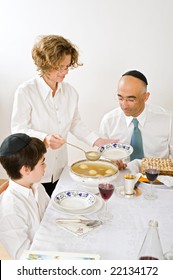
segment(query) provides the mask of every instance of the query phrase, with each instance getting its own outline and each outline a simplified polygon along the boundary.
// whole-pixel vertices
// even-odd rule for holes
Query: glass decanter
[[[163,260],[164,258],[160,239],[158,229],[158,222],[154,220],[150,220],[148,226],[148,230],[145,237],[141,248],[139,253],[138,258],[140,260]]]

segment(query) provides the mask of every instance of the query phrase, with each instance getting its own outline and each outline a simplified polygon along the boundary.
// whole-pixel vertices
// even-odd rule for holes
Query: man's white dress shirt
[[[151,105],[146,104],[144,110],[137,118],[139,123],[138,126],[141,132],[143,141],[144,157],[166,158],[170,156],[173,156],[173,120],[171,112],[168,112],[164,109],[162,107]],[[133,117],[127,117],[121,109],[120,106],[104,115],[101,122],[100,127],[100,133],[102,137],[113,138],[119,139],[119,142],[127,144],[130,144],[130,142],[134,127],[132,121]]]
[[[88,129],[81,120],[78,109],[78,95],[75,89],[69,84],[64,82],[60,83],[54,97],[52,95],[52,91],[42,78],[37,76],[32,79],[23,83],[16,91],[14,100],[11,124],[12,133],[18,133],[20,132],[28,134],[29,136],[36,137],[43,141],[48,134],[58,134],[66,139],[69,131],[79,139],[92,146],[99,137],[98,135]],[[47,166],[45,174],[41,182],[51,182],[53,177],[53,182],[59,179],[62,170],[67,163],[67,148],[65,144],[59,149],[53,150],[49,148],[46,154],[46,162]]]
[[[10,179],[8,188],[0,195],[0,239],[2,243],[12,258],[16,259],[20,259],[21,255],[23,251],[29,249],[33,240],[34,235],[38,228],[43,217],[46,208],[49,202],[49,197],[45,191],[44,187],[40,184],[34,184],[32,189],[27,188],[20,185],[11,180]]]

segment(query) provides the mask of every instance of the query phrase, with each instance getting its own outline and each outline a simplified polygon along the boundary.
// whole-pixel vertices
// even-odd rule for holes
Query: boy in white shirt
[[[49,197],[46,192],[43,186],[39,183],[45,171],[45,159],[44,155],[46,152],[46,148],[43,142],[35,137],[31,137],[22,133],[17,133],[9,136],[4,140],[0,147],[0,162],[10,178],[8,188],[1,194],[0,199],[0,240],[7,250],[13,259],[20,259],[21,256],[24,250],[29,249],[33,240],[34,235],[38,228],[49,201]]]

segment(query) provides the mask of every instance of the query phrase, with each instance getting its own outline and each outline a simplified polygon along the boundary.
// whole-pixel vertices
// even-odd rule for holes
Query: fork
[[[69,222],[76,223],[82,223],[89,227],[96,227],[100,225],[102,225],[102,221],[98,220],[93,220],[77,219],[56,219],[56,222],[61,223],[65,223]]]

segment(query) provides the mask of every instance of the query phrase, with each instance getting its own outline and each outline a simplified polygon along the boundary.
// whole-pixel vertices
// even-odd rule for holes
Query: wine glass
[[[159,165],[155,163],[150,163],[152,164],[147,164],[145,167],[145,173],[147,178],[150,182],[150,189],[144,196],[145,198],[149,200],[153,200],[157,198],[157,196],[153,191],[153,182],[155,181],[159,174]]]
[[[101,196],[105,202],[105,204],[104,211],[99,213],[98,216],[99,219],[104,222],[109,221],[111,221],[113,217],[113,216],[108,210],[107,206],[107,202],[110,198],[112,195],[114,191],[114,185],[109,183],[100,183],[98,187],[99,189],[99,193],[100,191]]]

